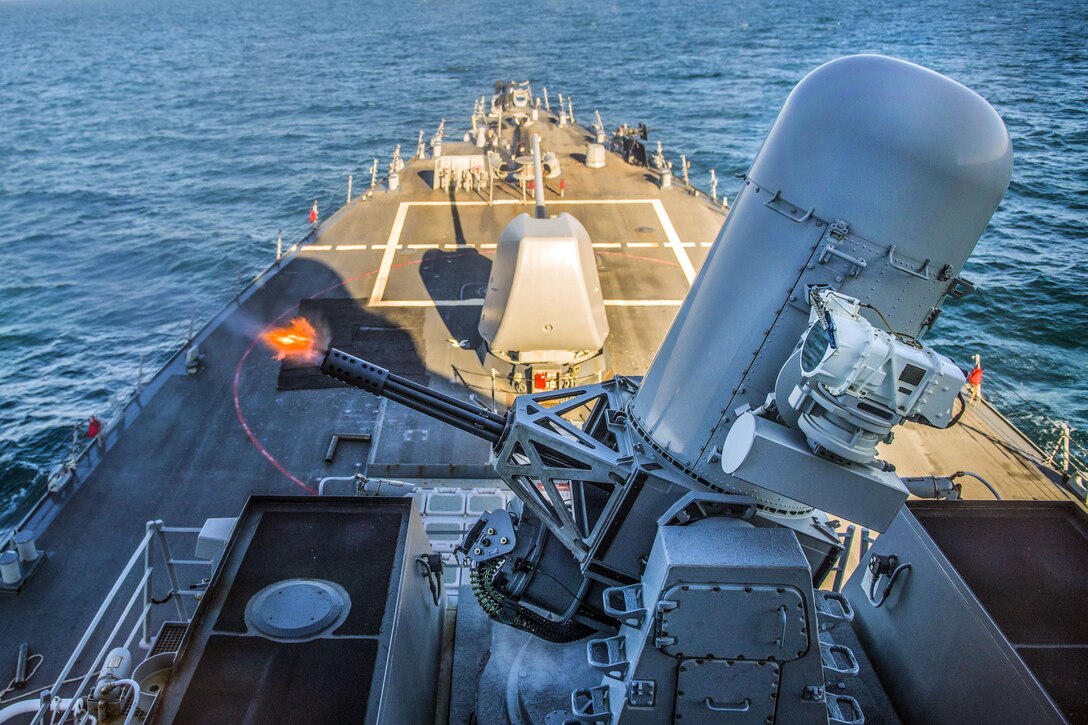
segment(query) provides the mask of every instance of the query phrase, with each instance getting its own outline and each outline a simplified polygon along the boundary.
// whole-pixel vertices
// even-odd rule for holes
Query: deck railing
[[[39,705],[31,725],[94,722],[88,699],[96,687],[96,675],[100,672],[108,652],[119,647],[132,650],[134,643],[147,650],[151,646],[153,610],[156,606],[173,603],[176,617],[171,621],[188,622],[191,615],[185,599],[199,599],[204,589],[183,587],[176,571],[180,567],[197,567],[208,571],[198,580],[206,583],[211,571],[211,561],[198,559],[177,559],[172,555],[169,537],[173,535],[194,535],[200,533],[200,527],[169,527],[159,520],[147,522],[144,535],[84,631],[71,655],[50,686],[18,695],[15,701],[37,694]],[[106,616],[122,601],[126,601],[106,637],[101,641]],[[90,661],[83,659],[90,643],[102,641],[100,648]],[[137,708],[140,692],[134,691],[128,701],[129,710]],[[156,599],[154,595],[155,586],[169,586],[167,593]],[[82,675],[69,676],[81,661],[86,668]],[[77,681],[73,690],[65,692],[70,684]],[[132,690],[139,690],[139,685],[128,685]]]

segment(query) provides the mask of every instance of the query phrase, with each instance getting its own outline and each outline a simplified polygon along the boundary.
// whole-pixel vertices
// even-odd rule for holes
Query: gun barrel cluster
[[[507,424],[506,416],[484,410],[453,397],[439,392],[337,349],[332,347],[326,354],[321,365],[321,371],[325,374],[352,386],[398,403],[495,444],[499,441]]]

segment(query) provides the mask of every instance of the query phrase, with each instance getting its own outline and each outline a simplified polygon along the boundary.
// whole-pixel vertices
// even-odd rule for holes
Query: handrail
[[[152,536],[152,531],[149,529],[127,563],[121,574],[115,582],[87,628],[69,659],[49,691],[50,694],[56,694],[89,641],[93,633],[105,615],[125,580],[139,560]],[[43,703],[42,707],[32,721],[30,725],[39,725],[48,708],[48,703]]]
[[[61,688],[70,681],[68,677],[99,629],[105,616],[113,607],[122,591],[129,591],[124,586],[142,559],[142,573],[136,580],[129,597],[96,655],[91,661],[71,696],[65,699],[69,703],[63,710],[59,722],[63,723],[78,711],[77,704],[84,700],[87,691],[110,649],[118,646],[118,636],[134,611],[140,612],[122,644],[128,648],[140,630],[144,629],[143,646],[150,646],[149,627],[151,610],[154,604],[166,603],[168,599],[155,601],[152,597],[153,581],[156,569],[151,556],[152,541],[157,541],[167,579],[172,587],[168,597],[175,600],[181,620],[187,622],[189,618],[181,597],[189,592],[180,592],[175,567],[179,565],[211,566],[211,562],[203,560],[176,560],[171,558],[166,534],[197,534],[201,529],[193,527],[166,527],[161,520],[147,521],[145,533],[85,630],[69,658],[52,685],[43,690],[40,705],[31,725],[40,725],[47,714],[58,709],[52,704],[59,696]],[[142,606],[138,610],[135,605],[142,599]],[[137,704],[134,698],[132,708]]]

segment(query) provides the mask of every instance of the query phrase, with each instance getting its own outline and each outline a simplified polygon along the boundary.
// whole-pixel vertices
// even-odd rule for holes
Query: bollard
[[[0,580],[5,584],[13,585],[18,583],[22,579],[22,574],[18,556],[15,551],[8,550],[0,553]]]
[[[390,173],[387,180],[388,189],[391,191],[396,191],[399,187],[399,174],[395,173]]]
[[[672,186],[672,173],[671,168],[665,167],[660,174],[659,182],[662,189],[670,189]]]
[[[603,168],[606,164],[606,157],[605,148],[602,144],[587,144],[585,159],[585,165],[589,168]]]
[[[29,563],[37,560],[39,553],[36,547],[34,532],[29,529],[24,529],[14,535],[13,539],[20,562]]]
[[[566,127],[567,121],[564,99],[562,93],[558,94],[559,104],[559,110],[558,125],[562,128]]]

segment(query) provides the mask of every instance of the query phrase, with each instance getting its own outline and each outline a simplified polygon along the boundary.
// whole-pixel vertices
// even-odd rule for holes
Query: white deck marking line
[[[315,251],[331,251],[333,247],[330,245],[307,245],[302,247],[301,251],[306,252]]]
[[[385,249],[367,306],[383,306],[383,297],[408,211],[411,206],[449,207],[450,201],[415,201],[399,203],[386,245],[371,245],[371,249]],[[656,199],[625,199],[573,200],[553,199],[548,203],[585,205],[596,204],[612,205],[627,204],[652,204],[671,247],[689,284],[694,280],[695,272],[690,260],[660,200]],[[423,301],[406,306],[423,306],[439,304],[446,306],[458,306],[464,304],[483,304],[479,301],[457,301]],[[487,206],[488,202],[482,201],[456,201],[456,205]],[[492,204],[530,204],[516,199],[495,200]],[[593,248],[621,248],[621,243],[596,243]],[[303,248],[315,251],[331,251],[331,245]],[[497,248],[497,244],[480,244],[478,248],[484,250]],[[438,248],[437,245],[408,245],[412,248]],[[625,303],[618,300],[606,301],[605,305]],[[392,303],[405,307],[405,303]],[[676,304],[667,300],[666,304]]]
[[[373,307],[400,307],[421,308],[436,307],[440,306],[445,307],[454,307],[481,306],[483,303],[483,299],[470,299],[468,300],[384,300],[367,305]]]
[[[688,255],[660,200],[655,199],[651,202],[662,226],[664,232],[686,278],[689,285],[694,281],[695,271]]]
[[[699,246],[703,248],[707,248],[711,247],[713,243],[700,243],[700,245]]]
[[[438,249],[440,245],[436,244],[410,244],[405,246],[408,249],[418,250],[431,249]]]
[[[629,242],[625,245],[629,248],[656,248],[660,246],[657,242]]]
[[[336,251],[352,251],[365,250],[371,247],[366,244],[360,244],[356,245],[339,245],[336,247]]]
[[[381,302],[386,286],[399,239],[402,232],[408,210],[410,204],[402,202],[398,207],[397,211],[382,258],[377,276],[368,302],[369,307]]]
[[[485,300],[477,298],[466,300],[384,300],[368,305],[374,307],[394,307],[417,308],[440,307],[458,307],[481,306]],[[604,300],[605,306],[628,307],[653,307],[676,306],[682,305],[682,300],[641,300],[608,299]]]
[[[570,204],[574,205],[595,204],[629,204],[650,203],[656,200],[651,199],[573,199],[569,200],[563,199],[551,199],[546,201],[547,204]]]
[[[444,249],[450,250],[454,250],[475,248],[475,245],[470,243],[466,243],[464,244],[446,244],[442,245]]]
[[[622,244],[618,243],[592,243],[592,248],[605,249],[617,249],[622,247]]]
[[[684,300],[656,300],[650,299],[642,300],[606,299],[603,303],[607,306],[633,307],[679,306]]]
[[[546,200],[546,204],[560,204],[575,205],[598,204],[640,204],[653,203],[658,200],[650,199],[565,199],[551,198]],[[530,198],[523,202],[517,199],[495,199],[490,205],[520,205],[531,206],[535,202]],[[401,203],[417,206],[446,207],[451,205],[451,201],[413,201]],[[482,200],[456,200],[455,203],[459,206],[488,206],[489,202]]]

